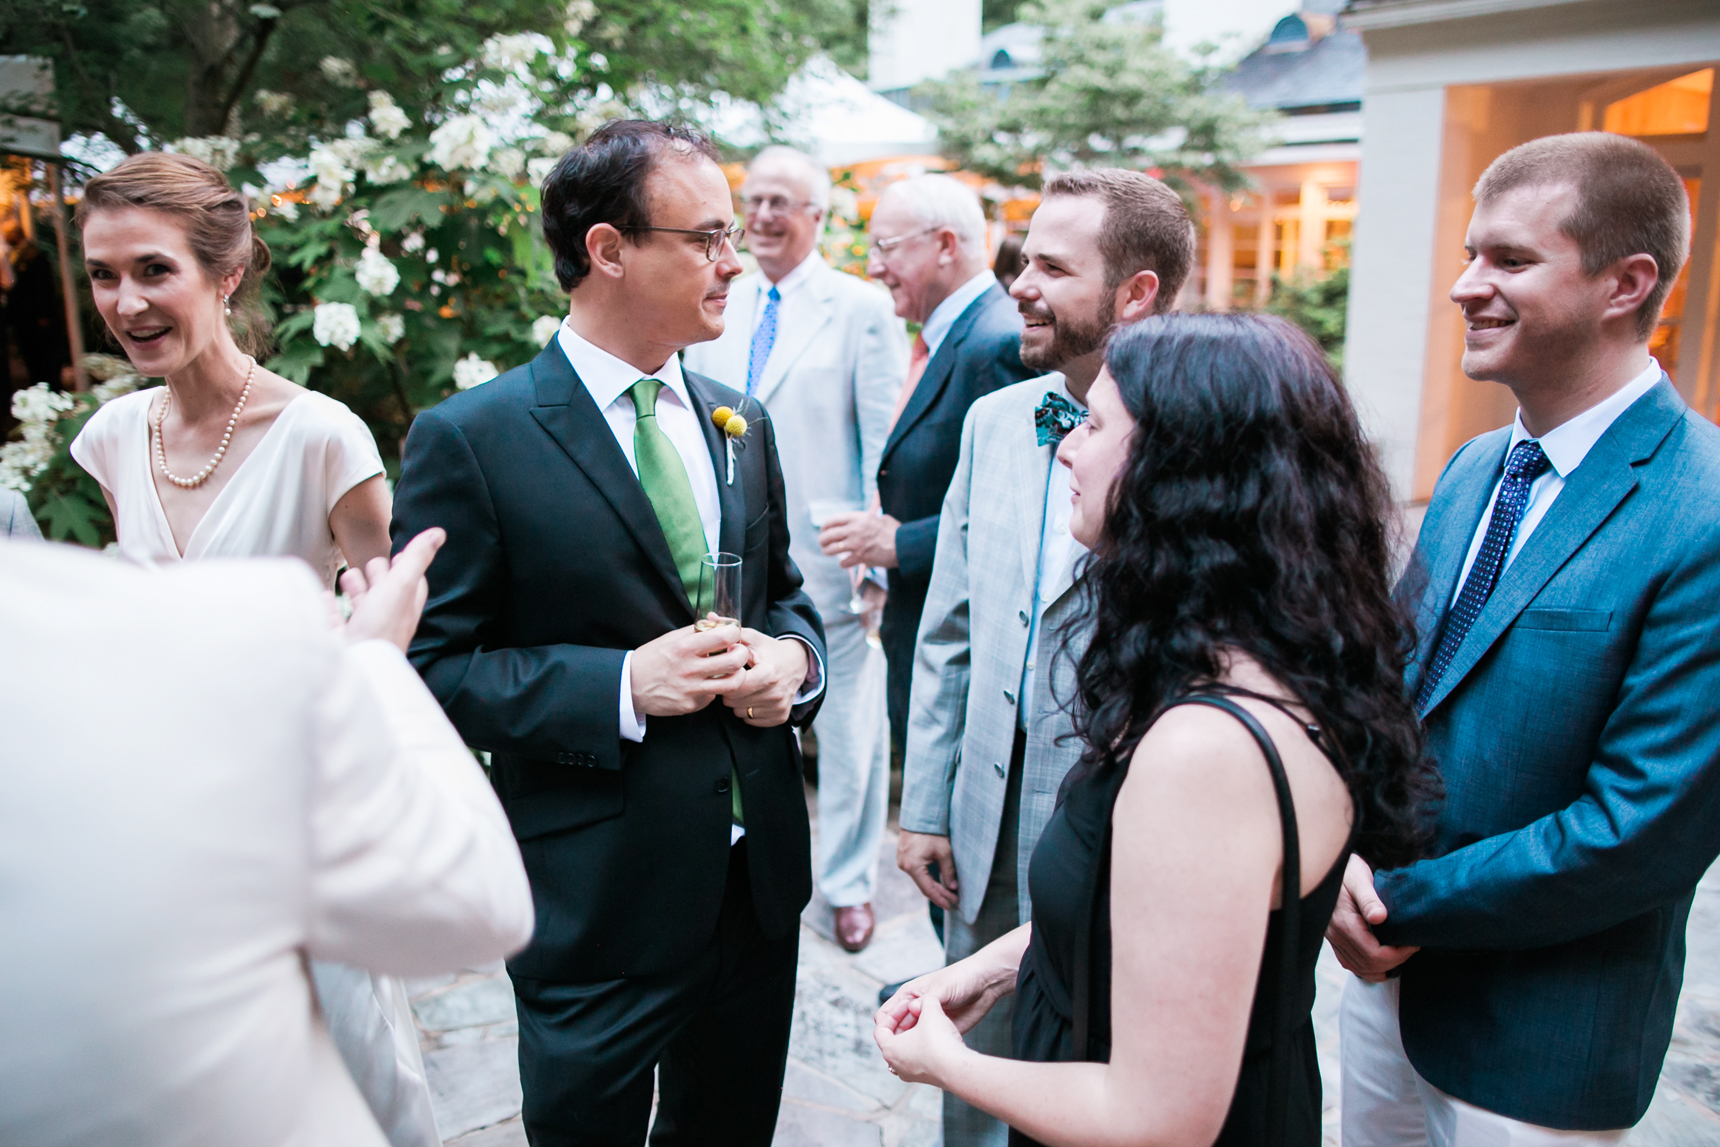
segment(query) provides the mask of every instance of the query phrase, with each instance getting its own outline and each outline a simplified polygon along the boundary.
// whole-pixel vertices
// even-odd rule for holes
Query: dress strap
[[[1168,703],[1160,713],[1183,704],[1202,704],[1231,714],[1252,734],[1269,767],[1279,807],[1283,848],[1280,919],[1282,939],[1277,977],[1277,1005],[1274,1020],[1267,1102],[1268,1126],[1283,1126],[1288,1112],[1290,1058],[1287,1050],[1295,1024],[1294,1005],[1300,925],[1300,849],[1294,805],[1282,760],[1270,735],[1251,712],[1233,700],[1229,690],[1191,693]],[[1114,804],[1128,769],[1113,769],[1104,795],[1107,811],[1096,864],[1090,869],[1077,923],[1071,996],[1072,1050],[1076,1060],[1091,1059],[1091,994],[1093,935],[1098,897],[1108,886]],[[1294,718],[1316,739],[1320,730],[1296,717],[1273,698],[1258,697]],[[1325,752],[1324,743],[1315,741]]]

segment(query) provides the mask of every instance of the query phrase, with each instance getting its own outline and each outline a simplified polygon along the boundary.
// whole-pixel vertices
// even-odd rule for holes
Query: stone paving
[[[893,865],[894,824],[881,853],[877,936],[864,953],[845,953],[831,940],[831,910],[816,897],[803,916],[798,987],[784,1099],[774,1147],[931,1147],[939,1143],[940,1093],[924,1085],[905,1085],[889,1074],[872,1043],[872,1017],[881,985],[925,971],[942,961],[918,890]],[[409,983],[441,1132],[447,1144],[463,1147],[524,1147],[516,1057],[517,1033],[512,996],[504,972],[497,966]],[[1672,1047],[1650,1112],[1629,1138],[1630,1147],[1711,1147],[1720,1142],[1720,871],[1720,864],[1703,880],[1690,921],[1688,962]],[[1345,975],[1327,949],[1321,960],[1315,1015],[1325,1096],[1326,1143],[1338,1145],[1337,1001]]]

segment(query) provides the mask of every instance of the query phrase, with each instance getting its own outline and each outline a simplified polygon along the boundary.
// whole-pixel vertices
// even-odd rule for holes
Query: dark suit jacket
[[[1021,363],[1019,353],[1022,320],[1015,304],[1000,286],[993,285],[963,311],[945,336],[887,440],[881,456],[877,480],[881,510],[901,522],[895,539],[899,566],[889,572],[889,591],[880,634],[893,679],[900,679],[904,704],[920,617],[931,575],[942,503],[959,460],[962,427],[969,407],[977,398],[1036,374]]]
[[[1424,715],[1429,749],[1443,769],[1448,794],[1438,820],[1436,858],[1376,876],[1390,916],[1376,931],[1383,942],[1425,946],[1401,970],[1401,1023],[1405,1050],[1417,1070],[1436,1087],[1487,1110],[1554,1129],[1605,1130],[1634,1125],[1649,1105],[1670,1037],[1683,968],[1685,927],[1696,884],[1720,851],[1720,636],[1715,612],[1720,593],[1720,429],[1690,411],[1665,378],[1618,418],[1587,455],[1502,577],[1439,684]],[[1435,490],[1400,597],[1417,618],[1419,653],[1405,676],[1413,696],[1436,646],[1464,558],[1501,468],[1511,432],[1505,428],[1470,441],[1450,461]]]
[[[450,537],[429,571],[430,597],[409,655],[467,743],[492,752],[492,780],[519,840],[536,902],[537,934],[509,966],[517,975],[576,983],[650,973],[675,967],[715,933],[729,853],[731,765],[741,778],[755,907],[764,930],[777,936],[794,927],[810,893],[809,831],[797,744],[788,726],[758,730],[738,721],[720,701],[682,717],[649,717],[643,743],[619,736],[620,673],[625,652],[695,619],[651,504],[598,408],[554,341],[536,360],[419,414],[408,435],[395,497],[393,535],[397,547],[426,527],[443,526]],[[722,508],[721,548],[743,556],[742,621],[773,636],[798,635],[823,653],[823,630],[790,558],[781,477],[769,416],[754,402],[755,414],[727,485],[725,443],[708,416],[700,419],[717,471]],[[688,391],[702,411],[741,404],[742,395],[689,372]],[[815,702],[797,708],[794,723],[810,722]]]

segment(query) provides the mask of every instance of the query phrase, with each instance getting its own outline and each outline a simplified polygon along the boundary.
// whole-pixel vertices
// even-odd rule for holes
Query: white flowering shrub
[[[355,273],[355,278],[359,286],[371,296],[380,298],[390,295],[398,286],[400,275],[394,264],[382,254],[377,246],[368,247],[359,260]]]
[[[551,339],[555,337],[562,324],[562,318],[554,315],[546,315],[540,317],[533,322],[531,329],[532,340],[541,346],[547,346]]]
[[[99,484],[70,458],[69,445],[91,415],[103,404],[138,387],[143,381],[124,359],[98,354],[84,356],[84,363],[95,384],[87,395],[55,392],[44,383],[14,393],[11,412],[19,422],[15,440],[0,446],[0,486],[23,492],[34,515],[49,539],[73,541],[97,548],[113,540],[113,527]]]
[[[363,329],[355,307],[346,303],[323,303],[315,306],[312,331],[315,341],[322,346],[334,346],[337,350],[346,351],[356,343]]]
[[[499,374],[497,367],[491,362],[480,359],[476,353],[471,353],[454,365],[453,380],[457,389],[466,390],[490,380]]]

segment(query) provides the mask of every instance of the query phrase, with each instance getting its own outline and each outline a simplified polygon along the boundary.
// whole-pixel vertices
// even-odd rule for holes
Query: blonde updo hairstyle
[[[272,346],[271,327],[259,304],[259,284],[272,263],[268,246],[252,229],[247,198],[215,167],[187,155],[153,152],[131,156],[111,170],[88,181],[75,216],[80,231],[94,213],[111,209],[140,208],[162,212],[176,219],[184,229],[193,254],[206,275],[215,282],[237,269],[244,268],[244,277],[227,302],[232,312],[227,321],[236,345],[243,352],[260,357]]]

